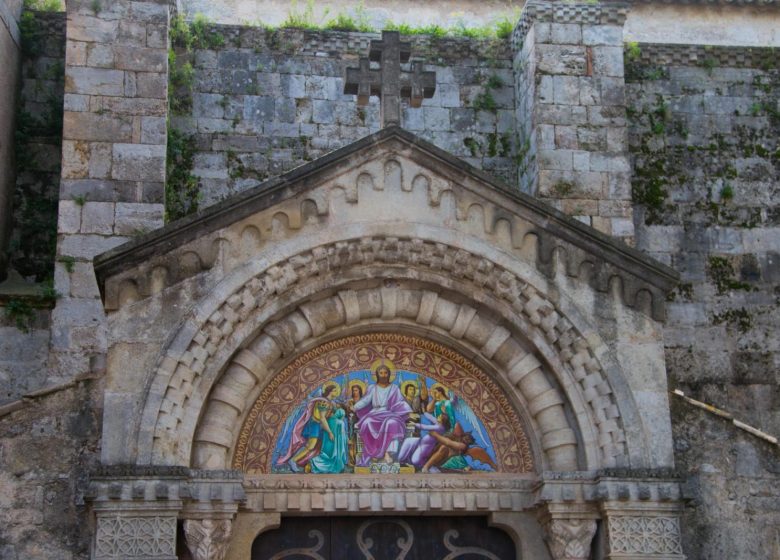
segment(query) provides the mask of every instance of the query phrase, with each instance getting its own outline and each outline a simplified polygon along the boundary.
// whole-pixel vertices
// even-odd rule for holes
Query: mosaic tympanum
[[[463,356],[438,344],[416,337],[381,333],[344,338],[325,344],[302,355],[277,375],[263,391],[250,412],[242,428],[232,466],[248,473],[315,473],[526,472],[533,470],[533,462],[529,444],[519,418],[503,391],[483,372]]]

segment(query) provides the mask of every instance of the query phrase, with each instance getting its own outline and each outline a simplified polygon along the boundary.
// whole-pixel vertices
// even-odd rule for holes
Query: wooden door
[[[319,517],[283,518],[280,528],[260,535],[253,544],[251,560],[487,560],[515,560],[515,545],[506,533],[488,526],[485,517]]]

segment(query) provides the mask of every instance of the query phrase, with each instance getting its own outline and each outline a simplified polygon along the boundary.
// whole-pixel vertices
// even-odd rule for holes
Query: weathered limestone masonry
[[[165,171],[167,96],[167,57],[169,10],[167,0],[138,1],[122,0],[106,3],[98,10],[88,0],[68,1],[68,38],[67,42],[63,138],[63,165],[58,227],[58,257],[55,287],[62,294],[53,313],[52,370],[63,376],[75,376],[99,367],[106,345],[102,311],[90,261],[94,255],[117,245],[140,233],[162,226]],[[62,261],[71,258],[76,260],[73,273],[69,273]]]
[[[634,233],[630,195],[630,168],[628,163],[623,66],[623,26],[628,6],[621,2],[578,4],[530,1],[513,36],[514,62],[517,96],[519,182],[521,190],[535,195],[600,231],[632,243]]]
[[[16,185],[13,197],[12,236],[9,244],[10,268],[30,282],[49,282],[53,275],[57,232],[56,228],[61,169],[65,47],[65,14],[60,12],[27,12],[23,29],[22,76],[16,133]]]
[[[618,2],[533,2],[528,7],[511,43],[413,37],[412,56],[437,74],[437,94],[419,110],[404,110],[403,127],[483,170],[515,185],[681,272],[682,282],[666,304],[656,298],[651,321],[642,291],[625,277],[603,289],[612,274],[591,274],[594,255],[536,243],[534,235],[563,219],[546,209],[527,231],[520,212],[507,225],[507,195],[455,162],[448,171],[430,146],[422,158],[413,139],[371,163],[341,167],[350,178],[321,198],[304,192],[279,202],[277,190],[227,202],[225,224],[268,194],[260,219],[244,214],[238,225],[194,233],[177,247],[148,253],[110,281],[101,301],[92,264],[93,256],[162,225],[166,151],[168,7],[166,0],[68,0],[67,61],[62,16],[35,16],[41,51],[22,60],[21,108],[53,126],[29,135],[24,145],[35,158],[18,164],[12,267],[39,282],[54,269],[60,298],[54,310],[34,310],[24,333],[0,301],[0,558],[185,558],[185,539],[194,558],[245,557],[257,530],[278,524],[282,506],[299,514],[417,512],[481,510],[500,526],[529,526],[524,559],[780,559],[780,460],[777,449],[682,401],[672,400],[672,437],[668,429],[667,388],[679,388],[777,436],[780,432],[780,191],[780,71],[776,49],[621,43],[626,6]],[[296,348],[367,324],[390,329],[411,324],[510,369],[542,435],[552,468],[535,479],[509,480],[485,490],[480,479],[455,489],[413,479],[387,493],[380,480],[344,491],[344,479],[323,479],[322,488],[244,478],[230,468],[231,443],[253,395]],[[376,34],[213,26],[226,39],[223,47],[193,49],[194,81],[180,92],[193,103],[172,124],[191,136],[204,207],[313,160],[379,129],[376,99],[362,112],[343,90],[344,69],[357,63]],[[567,410],[558,388],[576,392],[580,382],[557,383],[535,359],[497,351],[511,333],[563,349],[561,371],[583,375],[581,404]],[[742,0],[718,15],[743,10],[747,17],[778,17],[776,0]],[[21,0],[0,0],[0,55],[8,44]],[[610,386],[598,363],[615,349],[629,382]],[[568,223],[576,242],[610,241]],[[163,240],[191,235],[179,222],[158,235]],[[147,392],[162,403],[149,418],[141,418]],[[48,214],[59,236],[55,257],[44,226]],[[215,389],[194,392],[192,381],[205,371]],[[708,7],[687,6],[685,17],[707,21]],[[578,440],[569,426],[574,417],[593,430]],[[243,323],[255,304],[269,306],[257,323]],[[628,458],[621,452],[631,441],[651,450]],[[505,301],[507,286],[517,287],[518,314]],[[58,218],[47,204],[47,194],[59,189]],[[14,88],[0,70],[0,100]],[[512,276],[503,269],[508,254],[518,254]],[[265,269],[257,255],[276,257],[278,266]],[[572,339],[581,322],[600,325]],[[65,110],[60,141],[55,104]],[[634,404],[642,408],[642,418],[622,414]],[[135,456],[144,437],[157,446]],[[416,224],[417,239],[398,215]],[[214,354],[214,339],[231,350]],[[9,114],[1,104],[0,133]],[[143,377],[159,374],[149,391]],[[437,233],[445,221],[456,233]],[[551,287],[547,297],[531,285]],[[493,325],[506,312],[511,322]],[[203,400],[203,415],[190,403]]]
[[[12,237],[9,244],[11,276],[0,288],[0,399],[12,400],[42,387],[47,382],[47,368],[51,298],[41,298],[41,282],[50,281],[53,274],[56,237],[56,218],[59,193],[64,66],[65,14],[36,13],[34,18],[26,20],[22,66],[22,80],[16,141],[17,162],[15,190],[13,194]],[[5,311],[14,306],[19,311],[15,314]]]
[[[637,247],[681,272],[681,285],[667,307],[670,316],[665,330],[666,360],[671,386],[730,411],[735,417],[775,435],[780,434],[780,351],[778,298],[780,282],[780,71],[776,49],[641,44],[627,50],[627,76]],[[682,526],[689,558],[777,558],[780,553],[779,473],[780,463],[776,448],[735,429],[730,424],[677,400],[672,408],[677,466],[687,474],[691,506]]]
[[[6,267],[8,259],[6,250],[10,234],[11,203],[14,179],[14,164],[13,141],[15,126],[14,112],[15,106],[15,93],[18,88],[18,70],[21,51],[21,36],[18,23],[18,19],[21,8],[21,0],[0,0],[0,58],[4,65],[4,70],[0,75],[0,91],[4,94],[0,103],[0,160],[0,282],[5,279]]]
[[[223,35],[226,44],[218,49],[196,49],[193,56],[195,74],[192,90],[192,112],[172,119],[175,128],[193,137],[196,149],[193,172],[201,184],[202,208],[379,130],[379,102],[374,97],[366,107],[357,107],[353,95],[343,95],[345,68],[357,65],[358,58],[367,54],[370,40],[380,38],[374,33],[307,31],[290,29],[270,30],[252,27],[214,26],[211,32]],[[465,38],[403,37],[411,42],[411,60],[423,60],[425,70],[436,71],[436,94],[416,110],[404,109],[402,119],[403,127],[509,183],[514,183],[514,91],[508,40],[474,41]]]

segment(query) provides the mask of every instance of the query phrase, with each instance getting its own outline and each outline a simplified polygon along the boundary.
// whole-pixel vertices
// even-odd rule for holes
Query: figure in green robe
[[[322,446],[319,454],[310,460],[311,473],[343,473],[348,459],[348,442],[345,415],[344,408],[337,408],[328,419],[328,425],[333,436],[331,439],[330,434],[323,434],[322,439]]]

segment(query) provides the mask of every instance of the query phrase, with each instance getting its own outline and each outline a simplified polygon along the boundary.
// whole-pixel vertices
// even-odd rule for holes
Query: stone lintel
[[[236,471],[212,471],[189,469],[184,467],[128,466],[116,466],[100,467],[90,478],[88,489],[84,497],[97,508],[109,509],[143,509],[150,503],[177,502],[179,510],[186,501],[190,510],[202,513],[209,511],[216,512],[235,512],[239,504],[246,500],[242,484],[243,474]]]
[[[653,502],[666,503],[675,503],[683,499],[681,479],[675,472],[668,469],[643,469],[637,470],[616,469],[600,471],[593,473],[581,472],[561,473],[545,472],[541,483],[537,490],[539,501],[552,503],[597,502],[612,501],[616,503],[649,503]]]
[[[313,513],[328,514],[381,512],[385,513],[466,512],[522,511],[535,508],[534,487],[536,483],[535,478],[521,478],[517,476],[485,476],[453,479],[435,475],[427,477],[363,476],[325,476],[307,477],[284,475],[270,475],[259,477],[249,477],[245,482],[247,497],[246,510],[255,512],[292,514]]]

